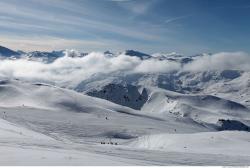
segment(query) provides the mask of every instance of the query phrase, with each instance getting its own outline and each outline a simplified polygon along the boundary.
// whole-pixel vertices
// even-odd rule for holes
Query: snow
[[[137,139],[130,143],[129,145],[133,147],[144,148],[152,150],[159,150],[171,152],[183,152],[187,153],[208,154],[221,154],[223,153],[228,155],[245,156],[250,156],[250,152],[247,147],[250,145],[250,135],[248,132],[240,131],[222,131],[220,132],[207,132],[188,134],[160,134],[144,136]]]
[[[247,147],[250,146],[250,110],[249,90],[250,72],[246,69],[215,69],[193,71],[185,69],[186,65],[192,66],[195,61],[214,56],[205,54],[187,57],[176,53],[150,55],[131,50],[125,51],[121,57],[110,52],[100,53],[93,53],[84,58],[86,55],[73,50],[67,50],[65,58],[61,52],[35,52],[27,53],[21,60],[33,66],[42,66],[34,72],[30,69],[22,66],[16,69],[12,66],[3,67],[0,78],[0,165],[216,165],[250,165],[250,153]],[[166,69],[172,63],[177,64],[180,69],[170,71]],[[150,71],[144,67],[155,68],[154,65],[163,65],[158,71]],[[95,59],[99,59],[99,68],[96,72]],[[9,65],[16,65],[17,62],[8,59]],[[216,56],[218,58],[224,58],[225,52]],[[228,62],[238,68],[232,60]],[[218,65],[215,60],[211,58],[212,62]],[[86,66],[85,58],[90,63]],[[142,71],[137,71],[139,66]],[[55,57],[49,57],[52,53]],[[111,67],[112,71],[106,70]]]
[[[67,149],[65,144],[50,137],[33,131],[28,130],[19,126],[14,125],[4,120],[0,119],[0,152],[1,156],[0,161],[0,165],[13,165],[11,166],[19,165],[17,166],[26,165],[24,166],[33,165],[59,165],[63,166],[68,165],[130,165],[129,160],[88,153],[83,151],[79,151],[75,149]]]
[[[245,146],[249,146],[249,132],[226,131],[218,132],[214,126],[204,125],[204,123],[195,121],[192,118],[176,116],[171,114],[162,116],[151,112],[146,112],[146,105],[144,110],[139,111],[115,104],[105,100],[94,98],[72,91],[48,85],[29,83],[16,80],[1,81],[1,104],[0,111],[1,115],[0,126],[0,140],[1,148],[0,152],[3,156],[0,160],[1,165],[180,165],[184,164],[193,165],[202,165],[206,164],[213,165],[219,164],[228,165],[239,165],[249,163],[249,152]],[[157,106],[158,100],[163,99],[166,95],[170,98],[183,97],[181,93],[169,92],[159,89],[152,88],[147,90],[151,97],[151,102],[152,107],[163,107],[164,104]],[[165,101],[168,106],[164,110],[171,109],[175,104],[171,103],[169,98],[170,105]],[[219,158],[215,163],[210,160],[214,158]],[[109,145],[110,141],[118,145]],[[105,141],[105,146],[100,143]]]

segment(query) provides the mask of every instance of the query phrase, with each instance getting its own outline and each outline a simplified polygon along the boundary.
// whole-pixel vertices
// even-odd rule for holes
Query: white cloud
[[[166,20],[165,21],[166,25],[167,24],[177,21],[191,17],[193,15],[183,15],[185,16],[181,16],[170,18]]]
[[[231,52],[233,53],[226,52],[222,52],[209,56],[210,55],[204,56],[191,63],[186,65],[184,68],[185,71],[195,71],[214,70],[226,70],[228,69],[233,70],[231,69],[240,70],[250,70],[250,65],[249,67],[250,59],[250,55],[246,53],[242,52]]]
[[[56,0],[53,1],[48,1],[34,2],[38,5],[34,6],[29,6],[29,3],[25,2],[23,4],[18,1],[14,3],[6,1],[0,2],[0,14],[2,15],[0,18],[1,23],[0,24],[3,27],[7,29],[13,29],[18,28],[18,30],[25,30],[29,29],[31,32],[39,29],[50,32],[61,32],[66,29],[68,33],[69,32],[77,32],[86,35],[86,32],[93,30],[97,33],[103,32],[103,31],[112,33],[120,35],[131,38],[142,40],[158,40],[162,38],[156,34],[152,32],[151,33],[143,31],[140,29],[134,27],[136,26],[128,26],[124,27],[123,25],[117,24],[111,21],[110,22],[94,19],[95,15],[103,15],[103,13],[99,13],[99,11],[92,8],[77,4],[70,1]],[[129,5],[129,7],[132,11],[141,13],[147,10],[149,6],[149,2],[144,3],[134,3],[137,5]],[[53,7],[62,9],[68,12],[56,12],[52,10],[46,11],[36,7],[40,4],[46,5],[48,7]],[[111,19],[114,16],[107,16]],[[26,19],[20,19],[20,17],[24,18]],[[93,33],[90,34],[94,37]],[[63,29],[60,28],[63,26]],[[77,13],[78,15],[74,14]]]
[[[145,0],[141,1],[132,1],[126,0],[128,1],[120,0],[116,0],[114,1],[118,2],[118,5],[123,8],[127,10],[136,14],[145,14],[155,2],[158,2],[156,1],[150,1],[152,0],[148,1]],[[122,3],[119,2],[124,2]]]
[[[65,56],[56,60],[56,61],[50,64],[46,64],[39,62],[29,61],[21,59],[22,60],[6,60],[0,61],[0,76],[11,78],[22,78],[27,80],[36,81],[44,81],[58,84],[71,87],[75,86],[83,80],[89,78],[92,74],[105,73],[107,74],[113,72],[121,71],[129,73],[137,73],[160,72],[165,72],[175,70],[179,68],[179,65],[173,63],[169,63],[161,61],[151,60],[147,60],[143,61],[137,57],[132,57],[124,55],[120,55],[116,57],[107,56],[101,53],[94,52],[84,57],[78,57],[76,58],[68,57],[72,51],[68,50]]]
[[[151,60],[146,60],[144,61],[139,65],[135,68],[135,72],[146,73],[151,73],[164,72],[168,72],[173,71],[180,70],[181,67],[179,63],[172,62],[166,61],[162,61],[150,59]]]
[[[133,1],[131,0],[111,0],[109,1],[118,2],[122,2]]]
[[[56,84],[60,86],[74,87],[84,80],[89,78],[95,74],[108,74],[113,72],[136,73],[165,73],[175,71],[192,71],[217,70],[235,69],[240,70],[250,70],[249,64],[250,60],[250,56],[248,54],[240,52],[232,53],[220,53],[209,56],[204,56],[199,58],[195,61],[183,67],[178,63],[167,61],[163,61],[152,59],[142,60],[137,57],[133,57],[124,55],[113,57],[102,54],[104,53],[93,52],[84,57],[79,57],[73,58],[69,56],[73,53],[75,55],[78,53],[73,50],[67,50],[65,56],[58,59],[54,62],[50,64],[46,64],[39,62],[30,61],[21,59],[17,60],[4,60],[0,61],[0,76],[10,78],[19,78],[31,81],[41,81]]]

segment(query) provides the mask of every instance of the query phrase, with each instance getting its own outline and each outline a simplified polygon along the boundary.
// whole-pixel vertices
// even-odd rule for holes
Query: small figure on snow
[[[3,119],[6,119],[6,112],[4,110],[3,115]]]

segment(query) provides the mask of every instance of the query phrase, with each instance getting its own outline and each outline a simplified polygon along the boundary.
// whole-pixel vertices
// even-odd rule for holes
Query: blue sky
[[[170,52],[174,51],[185,54],[194,54],[202,52],[237,51],[241,51],[250,52],[250,0],[21,0],[0,0],[0,45],[6,46],[14,49],[31,50],[50,50],[69,49],[73,48],[83,51],[103,51],[107,50],[116,51],[122,51],[126,49],[132,49],[139,50],[150,53],[159,52]]]

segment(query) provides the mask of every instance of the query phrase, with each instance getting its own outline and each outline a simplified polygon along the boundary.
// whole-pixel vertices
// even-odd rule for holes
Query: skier
[[[3,119],[6,119],[6,112],[4,110],[3,115]]]

